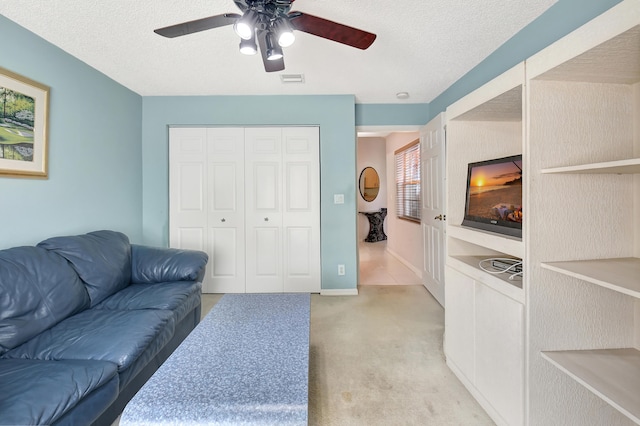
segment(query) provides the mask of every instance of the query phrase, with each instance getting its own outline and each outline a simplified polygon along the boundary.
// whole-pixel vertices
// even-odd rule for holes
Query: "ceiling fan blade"
[[[267,33],[266,31],[259,31],[257,35],[258,43],[266,73],[267,72],[274,72],[281,71],[285,69],[284,61],[282,58],[277,60],[267,60],[267,45],[266,41]]]
[[[238,14],[228,13],[225,14],[208,17],[161,28],[154,30],[155,33],[165,37],[172,38],[219,27],[233,24],[242,16]]]
[[[373,43],[376,38],[375,34],[361,30],[308,14],[300,12],[290,12],[290,22],[294,29],[360,49],[365,50]]]

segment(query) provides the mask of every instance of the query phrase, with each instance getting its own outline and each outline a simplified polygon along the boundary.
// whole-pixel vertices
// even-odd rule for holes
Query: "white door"
[[[170,153],[169,177],[170,231],[169,246],[189,249],[207,251],[207,223],[206,200],[207,189],[206,168],[206,155],[207,149],[206,136],[206,129],[197,128],[171,128],[169,149]]]
[[[283,128],[283,163],[283,268],[285,292],[319,292],[321,271],[320,258],[320,210],[319,129],[315,127],[303,127],[299,128]]]
[[[271,292],[319,292],[321,287],[320,240],[319,128],[315,127],[287,128],[170,128],[170,247],[202,250],[208,253],[210,259],[203,285],[203,291],[216,293]]]
[[[247,292],[283,292],[282,231],[283,218],[282,213],[282,130],[278,128],[247,128],[245,132],[245,147],[246,211],[245,215],[246,233],[246,264]]]
[[[444,307],[444,296],[445,228],[446,213],[445,208],[445,144],[444,113],[441,113],[427,124],[420,132],[421,148],[421,197],[422,201],[421,212],[421,226],[423,237],[424,250],[423,269],[422,273],[424,285],[439,303]]]
[[[245,131],[247,252],[246,256],[247,274],[247,292],[320,292],[319,153],[319,138],[318,127],[299,128],[250,128]]]
[[[203,282],[203,293],[245,293],[244,233],[244,128],[170,128],[170,247],[201,250],[210,256]]]
[[[245,293],[245,242],[244,193],[245,189],[244,172],[244,128],[207,128],[207,176],[208,252],[210,259],[207,269],[207,276],[203,283],[203,293]]]

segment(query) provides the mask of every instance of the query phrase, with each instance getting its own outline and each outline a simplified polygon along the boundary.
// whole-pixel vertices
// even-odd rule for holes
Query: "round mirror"
[[[364,200],[368,202],[375,200],[377,196],[379,191],[380,183],[379,177],[377,171],[372,167],[365,167],[361,173],[359,180],[359,187],[360,193]]]

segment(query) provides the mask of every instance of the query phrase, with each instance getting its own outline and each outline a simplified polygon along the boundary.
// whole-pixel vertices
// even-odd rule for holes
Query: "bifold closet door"
[[[203,293],[245,293],[245,235],[244,212],[244,128],[170,128],[170,247],[204,250],[209,256],[206,275],[203,281]]]
[[[320,292],[320,236],[319,155],[319,131],[314,127],[296,128],[249,128],[245,130],[246,222],[246,261],[247,269],[246,284],[247,292]]]
[[[319,131],[318,127],[266,128],[170,128],[170,196],[170,215],[169,226],[171,247],[202,250],[208,253],[209,261],[202,292],[213,293],[276,292],[320,292],[320,214]]]

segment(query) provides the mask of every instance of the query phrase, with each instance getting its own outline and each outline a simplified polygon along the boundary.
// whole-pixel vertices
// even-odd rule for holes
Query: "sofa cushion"
[[[93,306],[112,294],[125,287],[130,283],[131,273],[131,250],[128,237],[120,232],[102,230],[83,235],[56,237],[40,242],[38,246],[55,252],[68,260],[86,285]]]
[[[17,247],[0,251],[0,355],[21,344],[69,316],[87,308],[90,302],[86,289],[78,276],[65,259],[44,249],[35,247]]]
[[[63,360],[68,359],[102,360],[116,364],[120,375],[120,386],[126,385],[127,380],[146,364],[171,338],[174,332],[176,320],[171,311],[159,310],[114,311],[95,309],[90,309],[66,319],[20,346],[4,354],[4,358],[17,359]]]
[[[115,364],[109,362],[77,360],[53,361],[1,359],[0,364],[0,423],[18,425],[51,424],[72,409],[86,397],[99,391],[100,399],[93,398],[98,413],[105,409],[116,399],[118,391],[118,378]]]
[[[174,312],[177,322],[183,319],[185,315],[196,307],[200,302],[201,283],[186,281],[180,281],[178,282],[171,282],[151,284],[133,284],[104,300],[93,309],[123,310],[154,309],[170,310]]]
[[[174,281],[202,281],[208,259],[208,255],[201,251],[167,248],[157,248],[145,246],[132,245],[132,274],[131,281],[134,283],[152,283]]]

